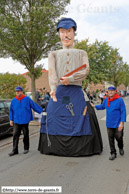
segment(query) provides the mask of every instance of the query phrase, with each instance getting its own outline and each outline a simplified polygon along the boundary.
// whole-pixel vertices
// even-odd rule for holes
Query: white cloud
[[[20,74],[24,73],[28,71],[25,66],[20,64],[19,62],[15,61],[10,58],[5,59],[1,58],[0,59],[0,73],[8,73],[6,72]],[[44,64],[43,68],[44,68],[48,70],[48,63],[47,61],[49,60],[45,59],[43,59],[36,64]]]
[[[72,0],[70,5],[72,8],[70,12],[68,13],[66,17],[72,17],[77,23],[78,28],[77,32],[77,36],[78,40],[89,38],[90,41],[93,42],[97,39],[100,41],[108,41],[110,45],[116,48],[119,48],[120,55],[123,57],[124,62],[127,62],[129,65],[129,57],[128,53],[129,49],[129,25],[124,25],[123,27],[123,22],[128,21],[125,19],[129,18],[129,15],[125,13],[124,17],[123,18],[122,12],[129,4],[129,0],[110,0],[106,1],[102,0],[86,0],[85,2],[81,0],[77,0],[76,3]]]
[[[16,62],[10,58],[6,59],[1,58],[0,61],[0,73],[7,73],[5,72],[14,73],[18,73],[16,74],[20,73],[24,73],[26,71],[24,66],[17,62]]]
[[[111,5],[114,6],[125,6],[129,5],[129,1],[127,0],[107,0],[109,1],[103,0],[94,0],[90,1],[95,5],[102,6],[106,5],[105,6]],[[87,0],[85,1],[87,2]],[[89,1],[91,0],[88,0]]]
[[[66,17],[71,17],[76,20],[83,20],[84,18],[88,20],[89,19],[94,19],[94,22],[98,17],[103,20],[105,17],[106,21],[108,18],[112,23],[112,18],[114,22],[119,22],[119,17],[122,18],[121,12],[122,10],[127,8],[127,3],[129,6],[129,1],[123,1],[123,5],[121,0],[115,1],[110,0],[108,1],[92,0],[88,0],[84,1],[80,0],[74,1],[72,0],[70,5],[67,8],[68,12],[66,16],[65,14]],[[129,18],[129,14],[127,17],[126,15],[126,19]],[[116,2],[118,3],[113,3]]]
[[[129,35],[129,30],[123,29],[117,29],[113,26],[109,26],[105,23],[98,24],[94,25],[93,23],[93,25],[87,22],[83,21],[80,20],[78,23],[78,29],[77,38],[78,40],[82,40],[88,38],[91,43],[95,41],[97,39],[100,41],[108,41],[110,46],[114,47],[115,48],[119,48],[120,55],[123,57],[124,62],[128,62],[129,65],[129,57],[128,53],[129,49],[129,38],[128,33]]]
[[[69,4],[67,8],[70,14],[72,13],[73,14],[77,13],[80,14],[88,14],[105,13],[118,12],[120,8],[124,7],[129,5],[129,1],[127,0],[107,0],[109,1],[103,0],[78,0],[74,1],[76,0],[71,0],[70,6]]]

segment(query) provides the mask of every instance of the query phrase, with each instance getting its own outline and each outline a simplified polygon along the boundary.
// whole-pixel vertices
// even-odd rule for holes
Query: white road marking
[[[129,115],[127,115],[126,120],[126,122],[129,122]]]

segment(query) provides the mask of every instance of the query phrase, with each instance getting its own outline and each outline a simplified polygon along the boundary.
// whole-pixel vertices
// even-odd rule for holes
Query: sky
[[[80,41],[89,38],[89,42],[92,43],[97,39],[99,41],[106,41],[114,48],[118,48],[119,50],[120,55],[123,57],[123,61],[128,63],[129,65],[129,10],[128,12],[129,6],[129,1],[127,0],[107,0],[109,1],[103,0],[71,0],[71,1],[70,5],[66,8],[68,12],[67,14],[63,15],[63,17],[70,17],[72,18],[76,21],[77,25],[77,34],[76,38]],[[27,72],[27,69],[22,65],[16,61],[15,61],[10,58],[6,59],[0,58],[0,73],[7,73],[5,72],[20,74]],[[43,59],[37,63],[40,64],[44,64],[44,68],[48,69],[48,63],[47,59]]]

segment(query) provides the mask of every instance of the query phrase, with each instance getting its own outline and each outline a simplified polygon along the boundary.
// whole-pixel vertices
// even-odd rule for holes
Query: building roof
[[[44,72],[48,73],[48,70],[44,69],[42,69],[42,74]],[[20,75],[26,75],[30,72],[26,72],[22,74]]]

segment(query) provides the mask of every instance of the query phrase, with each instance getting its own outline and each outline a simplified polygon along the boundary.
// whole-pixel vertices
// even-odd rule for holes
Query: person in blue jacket
[[[120,155],[124,155],[123,142],[123,138],[124,122],[126,122],[126,109],[125,104],[123,100],[120,96],[118,96],[116,92],[116,88],[114,87],[109,87],[108,90],[108,96],[101,105],[97,105],[91,104],[93,108],[94,107],[98,110],[102,110],[106,109],[106,122],[107,130],[109,141],[109,143],[111,151],[111,155],[109,158],[109,160],[113,160],[115,159],[117,155],[115,147],[115,138],[116,140],[117,141]]]
[[[9,156],[12,156],[18,154],[18,144],[20,135],[22,129],[24,136],[23,140],[24,146],[24,152],[22,153],[27,154],[29,151],[29,130],[28,126],[30,121],[33,120],[32,110],[31,110],[32,108],[35,112],[40,113],[44,110],[37,104],[27,96],[26,97],[23,93],[23,88],[19,86],[15,88],[16,93],[16,97],[12,100],[10,107],[9,115],[10,125],[13,126],[13,149],[11,153],[9,153]]]

